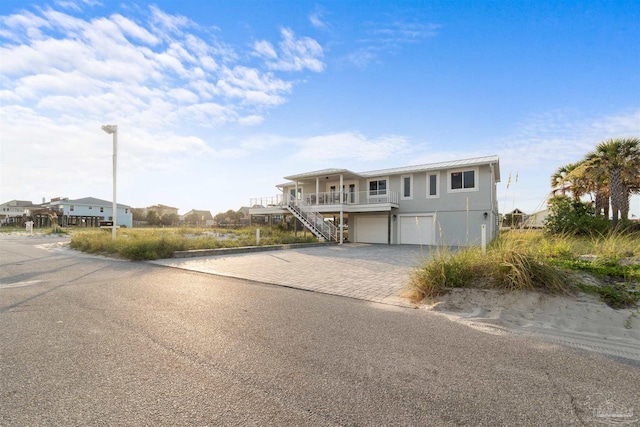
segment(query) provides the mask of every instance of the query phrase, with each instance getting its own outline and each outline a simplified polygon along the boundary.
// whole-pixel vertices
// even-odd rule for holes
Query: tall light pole
[[[112,240],[116,240],[117,214],[116,191],[116,183],[117,161],[117,125],[103,125],[102,130],[109,134],[113,134],[113,195],[112,236]]]

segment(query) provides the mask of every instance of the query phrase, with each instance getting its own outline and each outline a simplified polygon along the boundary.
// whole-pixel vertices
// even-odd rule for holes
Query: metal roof
[[[368,171],[356,173],[346,169],[331,168],[288,176],[284,178],[292,181],[275,186],[280,188],[295,185],[295,182],[307,179],[321,177],[334,177],[342,174],[346,178],[367,178],[386,175],[391,175],[426,172],[436,170],[459,168],[489,164],[496,164],[497,168],[495,170],[496,182],[500,182],[499,157],[496,155],[487,156],[426,164],[400,167]]]
[[[83,198],[72,200],[65,199],[46,203],[46,205],[62,205],[60,204],[69,205],[88,205],[97,206],[112,207],[112,202],[92,197]],[[117,203],[117,207],[132,208],[128,205]]]
[[[500,182],[499,162],[499,158],[496,154],[491,156],[487,156],[474,158],[440,162],[434,163],[410,166],[361,172],[360,175],[364,177],[372,177],[386,175],[393,175],[405,173],[412,173],[425,172],[433,170],[438,170],[476,166],[486,164],[497,164],[496,172],[496,182]]]
[[[326,169],[315,171],[298,174],[284,177],[286,179],[294,181],[311,178],[320,177],[325,177],[333,175],[347,175],[360,178],[360,175],[346,169],[341,169],[329,168],[331,169]]]

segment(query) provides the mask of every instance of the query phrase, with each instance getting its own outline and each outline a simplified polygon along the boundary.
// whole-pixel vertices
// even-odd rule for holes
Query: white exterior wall
[[[97,205],[79,204],[64,200],[66,201],[54,202],[52,205],[62,209],[63,215],[70,216],[90,216],[101,217],[103,221],[110,221],[113,215],[112,205],[105,206]],[[132,215],[131,208],[127,206],[118,205],[117,210],[117,225],[119,226],[132,227]]]

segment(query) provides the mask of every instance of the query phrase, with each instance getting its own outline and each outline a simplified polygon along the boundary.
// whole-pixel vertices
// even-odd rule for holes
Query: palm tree
[[[640,192],[640,138],[629,138],[627,139],[613,139],[600,143],[594,152],[588,154],[585,161],[595,174],[600,176],[608,181],[612,212],[613,216],[612,228],[616,229],[620,215],[624,219],[628,219],[629,203],[630,194]]]
[[[608,176],[597,156],[593,153],[589,153],[581,163],[582,167],[581,173],[588,182],[588,192],[594,194],[595,202],[595,209],[596,215],[604,215],[607,219],[609,215],[609,207],[610,193]]]
[[[584,173],[585,168],[583,162],[578,162],[565,165],[558,168],[551,177],[551,185],[553,189],[553,194],[556,195],[560,192],[565,196],[569,191],[574,199],[578,199],[589,192],[589,183],[587,178]]]

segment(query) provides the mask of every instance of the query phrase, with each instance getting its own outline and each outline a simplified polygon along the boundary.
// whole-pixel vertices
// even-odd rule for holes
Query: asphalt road
[[[639,422],[640,366],[554,345],[523,336],[487,334],[418,309],[410,309],[140,263],[113,260],[56,249],[55,238],[2,237],[0,241],[0,425],[296,425],[557,425],[601,425],[606,422]]]

